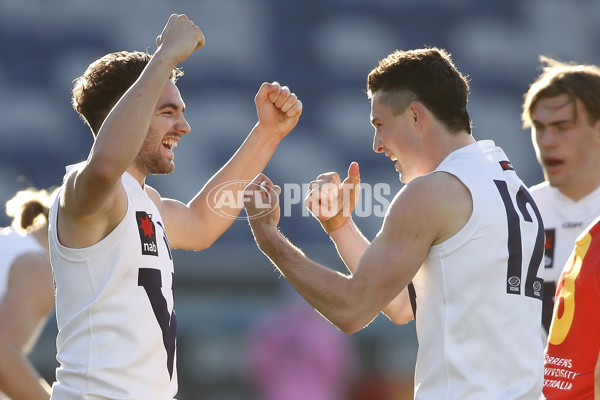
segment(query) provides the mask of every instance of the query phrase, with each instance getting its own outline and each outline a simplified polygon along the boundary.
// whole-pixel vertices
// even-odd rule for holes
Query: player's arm
[[[258,246],[303,297],[325,317],[345,332],[351,333],[363,328],[408,285],[425,259],[432,244],[436,242],[446,230],[447,219],[441,215],[445,210],[438,194],[444,191],[446,178],[439,179],[431,175],[415,180],[406,186],[394,200],[384,221],[382,229],[363,254],[354,274],[346,276],[313,262],[287,240],[277,229],[279,218],[278,210],[258,216],[255,206],[257,189],[249,189],[249,196],[244,196],[246,207],[250,216],[249,221]],[[268,188],[272,184],[262,175],[255,180],[255,186],[265,180]]]
[[[350,272],[354,273],[363,254],[370,244],[353,221],[351,215],[359,196],[360,174],[358,163],[354,162],[349,165],[347,177],[341,182],[338,173],[328,173],[319,175],[316,180],[311,182],[306,196],[305,203],[308,208],[332,239],[341,258]],[[405,289],[382,310],[394,323],[401,324],[411,321],[414,317],[407,289]]]
[[[208,247],[229,228],[243,207],[243,203],[239,200],[246,184],[227,185],[228,197],[237,201],[223,202],[219,195],[225,193],[215,193],[214,189],[228,182],[249,182],[264,169],[281,140],[295,127],[302,111],[302,102],[286,87],[275,82],[262,84],[255,98],[258,121],[243,143],[229,160],[204,186],[188,204],[168,199],[160,199],[161,214],[165,220],[167,233],[171,245],[175,248],[201,250]],[[218,205],[219,212],[214,211]]]
[[[54,291],[52,274],[48,257],[42,254],[26,254],[18,258],[14,263],[9,274],[7,290],[0,304],[0,391],[6,394],[13,399],[47,400],[50,396],[50,386],[41,377],[24,353],[24,349],[40,323],[45,321],[54,304]]]
[[[126,213],[126,196],[120,181],[122,174],[130,167],[138,153],[146,136],[156,105],[174,67],[185,59],[204,44],[204,38],[200,29],[184,15],[172,14],[158,39],[158,48],[137,80],[125,93],[109,113],[101,127],[84,166],[68,177],[61,200],[61,215],[63,222],[59,227],[62,240],[78,247],[94,244],[114,228]]]
[[[370,244],[351,219],[350,222],[337,229],[330,233],[330,237],[334,241],[337,251],[350,272],[353,273],[357,270],[360,260]],[[405,288],[387,305],[381,311],[393,322],[397,324],[404,324],[414,319],[414,316],[407,289]]]

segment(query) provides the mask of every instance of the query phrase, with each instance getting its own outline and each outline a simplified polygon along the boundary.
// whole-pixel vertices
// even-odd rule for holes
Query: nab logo
[[[156,239],[156,233],[155,226],[151,219],[150,215],[143,211],[136,211],[136,220],[139,232],[141,243],[141,250],[143,255],[149,255],[158,256],[158,251]]]

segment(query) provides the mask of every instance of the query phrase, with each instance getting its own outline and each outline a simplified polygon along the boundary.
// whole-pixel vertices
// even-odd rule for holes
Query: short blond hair
[[[30,187],[24,190],[18,191],[11,199],[6,202],[6,214],[13,219],[12,224],[13,229],[22,232],[29,232],[36,229],[41,225],[47,222],[50,207],[56,195],[57,189],[49,190]]]
[[[573,105],[578,98],[585,108],[589,117],[589,123],[593,125],[600,117],[600,68],[594,65],[579,64],[562,62],[545,56],[540,56],[543,71],[530,86],[524,97],[522,117],[523,127],[529,129],[532,125],[532,113],[535,106],[540,99],[554,97],[564,94],[568,95]],[[575,113],[576,118],[576,108],[574,106]]]

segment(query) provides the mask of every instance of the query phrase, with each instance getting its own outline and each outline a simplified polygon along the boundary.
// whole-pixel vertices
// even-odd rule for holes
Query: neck
[[[146,176],[148,176],[141,173],[133,164],[125,171],[130,174],[139,182],[141,187],[144,188],[145,180]]]
[[[472,135],[468,134],[465,130],[460,132],[452,134],[446,132],[442,135],[438,135],[433,143],[430,143],[430,147],[436,146],[438,150],[436,158],[434,161],[433,170],[451,153],[461,148],[472,144],[476,142]]]
[[[598,188],[598,186],[591,187],[587,186],[581,189],[571,188],[558,188],[559,191],[565,196],[569,198],[574,201],[578,201],[587,196]]]
[[[475,143],[476,141],[473,136],[465,131],[461,131],[460,133],[454,134],[457,136],[453,139],[451,143],[451,147],[453,147],[451,151],[453,151],[471,144]]]
[[[565,196],[574,201],[579,201],[593,192],[600,186],[600,165],[596,165],[595,162],[589,164],[582,173],[579,173],[576,177],[571,176],[571,179],[563,178],[560,182],[557,178],[554,182],[556,186],[555,187]],[[544,177],[547,181],[552,182],[548,177]]]

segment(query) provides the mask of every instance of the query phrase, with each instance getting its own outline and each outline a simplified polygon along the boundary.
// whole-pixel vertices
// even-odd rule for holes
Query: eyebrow
[[[181,109],[182,113],[184,110],[185,112],[185,106],[184,106],[181,108],[177,104],[170,102],[163,104],[157,108],[158,110],[169,109],[177,110]]]
[[[555,126],[567,123],[576,123],[575,117],[571,119],[565,119],[554,121],[551,122],[546,124],[541,122],[537,120],[532,120],[533,124],[537,125],[548,126]]]

